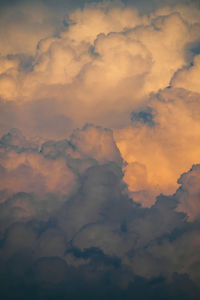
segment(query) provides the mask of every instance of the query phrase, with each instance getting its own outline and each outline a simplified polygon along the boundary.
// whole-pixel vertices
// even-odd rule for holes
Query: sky
[[[136,299],[147,300],[200,300],[200,4],[199,0],[171,1],[152,0],[100,1],[45,0],[29,1],[0,1],[0,283],[2,299],[17,300],[69,299],[122,300]]]

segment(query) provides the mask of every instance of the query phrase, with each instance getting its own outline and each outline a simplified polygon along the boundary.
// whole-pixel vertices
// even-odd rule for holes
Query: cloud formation
[[[0,140],[0,278],[2,294],[5,299],[100,299],[170,299],[198,300],[200,293],[200,226],[200,193],[199,189],[200,171],[200,91],[199,87],[200,63],[200,9],[197,2],[178,1],[172,2],[153,1],[143,10],[136,0],[133,4],[112,1],[80,2],[74,10],[70,1],[56,5],[45,1],[31,2],[16,1],[12,4],[2,4],[0,24],[0,132],[2,136]]]
[[[191,128],[194,124],[193,116],[186,116],[193,110],[192,105],[196,108],[195,104],[181,104],[179,100],[174,100],[173,113],[169,117],[166,109],[167,105],[155,99],[166,94],[170,98],[184,97],[183,103],[188,101],[187,93],[181,90],[173,89],[167,92],[166,87],[170,85],[177,88],[182,88],[194,93],[191,97],[198,99],[198,62],[199,20],[199,10],[192,5],[179,4],[172,6],[164,6],[147,15],[141,15],[136,8],[125,6],[121,3],[104,2],[92,4],[68,13],[65,19],[66,26],[56,26],[58,35],[48,33],[45,37],[38,37],[37,47],[33,55],[27,52],[22,54],[19,50],[15,55],[8,51],[1,59],[1,69],[0,88],[2,100],[2,109],[8,116],[3,122],[2,128],[10,129],[7,120],[12,113],[13,127],[26,128],[27,133],[32,135],[39,134],[46,138],[64,137],[64,126],[69,133],[76,126],[82,127],[86,121],[113,128],[116,141],[122,157],[128,164],[125,170],[125,180],[137,199],[145,205],[149,205],[155,200],[155,196],[160,193],[173,193],[177,187],[176,181],[180,174],[190,168],[193,163],[198,163],[198,152],[194,154],[193,148],[198,149],[198,122],[195,123],[195,128],[192,135],[183,127]],[[130,134],[131,130],[138,136],[136,146],[138,150],[130,146],[130,141],[125,142],[127,136],[132,139]],[[142,117],[142,112],[151,109],[153,116],[146,114],[153,126],[149,128]],[[148,143],[149,153],[142,155],[143,143]],[[183,129],[174,128],[171,122],[177,122]],[[152,151],[156,146],[157,152],[156,159],[152,158]],[[39,7],[42,19],[47,17],[44,10]],[[185,115],[181,110],[182,117],[175,113],[184,106]],[[179,152],[175,165],[173,160],[176,156],[172,151]],[[27,6],[19,6],[16,15],[21,8],[22,13]],[[190,139],[185,148],[182,140]],[[145,202],[146,194],[152,199]],[[181,159],[185,154],[187,148],[187,159]],[[161,173],[163,179],[157,183]],[[132,110],[132,124],[129,118]],[[118,128],[121,133],[118,141]],[[178,133],[180,142],[175,139]],[[151,134],[155,135],[150,142]],[[141,175],[143,182],[139,184]],[[168,118],[169,122],[164,121]]]
[[[149,200],[152,195],[156,195],[160,193],[173,194],[178,186],[176,183],[179,175],[188,170],[192,164],[199,162],[200,149],[199,138],[200,131],[199,114],[199,94],[190,92],[183,89],[166,88],[150,98],[147,108],[143,108],[139,111],[133,111],[132,116],[132,125],[115,131],[115,139],[122,156],[129,163],[124,167],[125,175],[125,180],[129,186],[130,191],[133,193],[133,197],[147,206],[153,204]],[[152,202],[156,201],[152,198]]]
[[[70,140],[48,141],[40,146],[35,143],[26,140],[18,130],[13,130],[1,138],[1,171],[2,175],[1,206],[0,220],[1,226],[1,249],[0,253],[3,264],[9,264],[9,276],[19,275],[24,285],[28,286],[23,274],[31,268],[30,280],[46,293],[50,292],[48,286],[52,284],[60,291],[59,285],[67,280],[70,272],[74,273],[74,284],[77,280],[77,272],[82,271],[89,285],[94,284],[91,280],[90,267],[94,264],[93,276],[100,280],[97,274],[100,267],[103,277],[106,270],[122,273],[120,278],[116,273],[116,285],[121,288],[125,288],[138,276],[147,280],[154,278],[169,278],[170,282],[174,281],[173,274],[186,274],[198,287],[199,279],[199,272],[194,268],[199,262],[199,218],[200,212],[198,208],[199,196],[198,186],[199,178],[199,165],[194,166],[188,173],[183,174],[179,180],[181,186],[173,196],[159,196],[155,204],[150,208],[143,208],[127,196],[127,188],[123,180],[122,163],[119,152],[115,144],[111,131],[91,125],[87,125],[81,130],[75,130]],[[100,146],[96,149],[97,141],[107,141]],[[135,169],[141,172],[142,167],[135,165]],[[58,273],[55,279],[54,269]],[[138,175],[137,180],[142,180]],[[76,292],[72,290],[72,296]]]

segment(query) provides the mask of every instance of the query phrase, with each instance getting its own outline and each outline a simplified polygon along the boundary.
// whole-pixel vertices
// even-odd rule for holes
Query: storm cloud
[[[10,1],[1,3],[0,24],[0,176],[0,282],[2,299],[178,299],[198,300],[200,296],[200,107],[200,10],[198,1],[108,1],[59,1],[51,1]]]

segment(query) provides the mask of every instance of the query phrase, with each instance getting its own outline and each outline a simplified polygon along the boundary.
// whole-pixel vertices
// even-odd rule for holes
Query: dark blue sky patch
[[[150,107],[146,107],[140,110],[134,111],[131,114],[131,120],[136,127],[141,124],[142,125],[146,125],[150,127],[153,127],[155,124],[154,118],[154,114],[152,108]]]

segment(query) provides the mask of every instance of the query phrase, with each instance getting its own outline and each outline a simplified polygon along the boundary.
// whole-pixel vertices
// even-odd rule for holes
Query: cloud
[[[199,173],[200,141],[199,102],[200,94],[198,82],[199,72],[200,10],[196,2],[178,1],[155,1],[127,4],[121,2],[109,1],[91,3],[80,1],[74,4],[70,1],[56,3],[44,1],[30,2],[17,1],[2,5],[0,37],[2,41],[0,48],[0,143],[0,279],[3,299],[123,299],[177,299],[198,300],[200,292],[199,278],[199,213]],[[146,3],[145,8],[141,9],[141,3]]]
[[[89,168],[99,164],[112,163],[116,163],[116,168],[120,168],[122,161],[119,151],[115,144],[111,130],[105,129],[91,125],[86,125],[82,130],[76,129],[69,140],[53,141],[47,141],[40,146],[37,140],[32,141],[25,138],[19,130],[13,129],[0,140],[1,155],[0,160],[1,161],[0,168],[1,183],[0,187],[1,193],[1,202],[6,202],[3,206],[2,216],[9,217],[9,210],[14,219],[19,219],[28,218],[39,215],[40,217],[47,212],[60,206],[69,196],[79,184],[78,177]],[[97,185],[97,193],[100,191]],[[101,146],[97,143],[101,141]],[[67,198],[62,199],[63,195]]]
[[[148,104],[153,113],[153,121],[156,126],[150,126],[141,119],[127,128],[120,129],[114,131],[114,136],[122,157],[128,164],[124,167],[125,175],[124,179],[128,185],[133,198],[147,206],[152,204],[155,200],[153,200],[154,195],[161,193],[169,194],[174,192],[178,186],[176,182],[179,175],[189,169],[193,163],[198,163],[199,159],[199,132],[198,107],[199,95],[182,89],[176,89],[168,88],[153,96]],[[132,116],[138,116],[138,110],[132,112]]]
[[[198,93],[200,93],[200,89],[199,87],[198,80],[200,72],[200,55],[196,55],[194,58],[194,62],[192,65],[192,66],[184,68],[177,73],[174,78],[172,82],[172,85],[176,87],[183,88]]]
[[[19,192],[14,194],[1,203],[0,221],[1,225],[1,241],[0,256],[3,264],[7,265],[6,270],[7,274],[12,277],[19,293],[21,289],[16,280],[20,280],[24,291],[28,292],[32,285],[36,285],[38,290],[48,297],[53,293],[71,294],[75,298],[77,282],[82,282],[80,289],[85,296],[98,281],[98,289],[103,290],[106,296],[108,291],[103,282],[108,277],[111,281],[109,285],[113,292],[119,289],[120,293],[132,285],[130,296],[136,295],[137,280],[138,276],[143,280],[142,286],[148,286],[147,281],[153,280],[167,288],[167,284],[163,278],[168,278],[169,284],[175,284],[174,273],[179,276],[187,274],[186,286],[192,284],[198,291],[199,274],[195,267],[199,262],[199,224],[186,217],[192,212],[180,206],[184,201],[185,191],[194,190],[198,180],[198,166],[182,177],[181,182],[183,186],[172,196],[160,196],[152,207],[144,208],[133,201],[128,197],[118,153],[110,130],[106,130],[88,124],[81,130],[74,130],[71,140],[53,141],[47,141],[42,145],[40,155],[36,149],[30,150],[32,144],[25,139],[16,129],[3,138],[4,151],[9,154],[13,152],[20,157],[26,153],[26,164],[32,156],[32,152],[43,157],[40,163],[40,170],[44,169],[47,160],[58,164],[65,157],[66,161],[62,166],[70,165],[70,171],[79,174],[73,193],[65,195],[59,201],[59,190],[54,191],[55,195],[50,195],[48,190],[46,195],[40,196],[40,191],[36,189],[30,193]],[[93,152],[97,143],[96,139],[101,140],[107,139],[106,147]],[[87,161],[87,166],[80,169],[74,167],[72,160]],[[193,198],[186,198],[192,204]],[[6,290],[7,295],[11,295],[11,291]],[[195,173],[190,181],[191,172]],[[107,151],[109,145],[113,151]],[[59,185],[60,190],[62,194],[62,185]],[[30,175],[27,180],[32,181]],[[192,293],[188,292],[194,300]]]
[[[11,5],[4,6],[1,12],[1,20],[0,22],[1,26],[0,35],[2,43],[0,49],[1,55],[5,56],[9,54],[14,55],[20,53],[25,54],[34,55],[37,45],[39,40],[49,36],[57,33],[58,25],[62,18],[61,14],[54,15],[51,10],[43,4],[38,2],[34,4],[32,1],[28,1],[25,3],[19,1],[18,3],[14,3]]]
[[[63,159],[59,159],[56,161],[46,159],[37,153],[17,153],[10,152],[1,161],[2,172],[1,181],[1,189],[6,189],[11,190],[14,194],[21,191],[30,192],[38,191],[40,193],[48,192],[68,193],[73,185],[74,177],[71,171],[67,168]],[[53,168],[54,172],[50,173]]]
[[[180,211],[186,213],[188,216],[190,221],[191,221],[197,218],[198,219],[200,214],[200,210],[199,187],[199,176],[200,166],[198,165],[194,165],[191,169],[191,170],[181,175],[181,176],[178,181],[181,185],[177,193],[177,198],[179,202],[179,204],[176,211]]]
[[[95,127],[92,125],[85,125],[82,130],[77,129],[73,133],[70,140],[74,147],[79,151],[80,155],[87,158],[91,157],[95,159],[100,163],[105,163],[111,161],[115,162],[120,164],[121,162],[120,152],[116,146],[113,136],[112,130],[104,129],[99,127]]]
[[[69,283],[73,285],[80,280],[78,274],[82,274],[83,280],[90,287],[100,280],[104,280],[108,271],[112,280],[111,287],[115,289],[125,289],[132,284],[135,289],[137,287],[137,275],[145,280],[159,280],[154,278],[168,278],[170,284],[175,282],[174,273],[181,275],[187,274],[194,285],[199,283],[199,275],[194,266],[199,263],[199,225],[191,219],[187,220],[187,214],[191,212],[184,210],[180,207],[185,190],[193,189],[198,179],[189,180],[184,178],[187,174],[182,176],[183,187],[177,190],[176,194],[172,196],[160,196],[151,208],[143,208],[128,197],[123,179],[123,174],[118,160],[103,162],[98,157],[99,161],[91,159],[91,164],[81,172],[74,192],[68,197],[64,197],[59,205],[58,190],[52,200],[49,194],[41,198],[36,190],[32,193],[17,193],[2,203],[0,216],[1,228],[1,244],[0,255],[3,262],[8,264],[7,271],[13,278],[19,277],[26,291],[30,280],[48,297],[52,287],[55,292],[76,295],[75,289],[68,290]],[[42,147],[41,153],[47,160],[60,161],[61,157],[70,156],[69,147],[78,152],[78,145],[73,144],[72,141],[48,141]],[[107,135],[112,140],[111,132],[98,127],[89,125],[82,130],[76,130],[73,135],[74,141],[79,140],[83,146],[84,142],[79,137],[83,135],[98,134]],[[13,140],[13,146],[18,154],[29,152],[25,147],[18,149],[16,138],[3,138],[8,141],[7,151],[13,153],[10,140]],[[96,139],[90,138],[90,144],[96,144]],[[83,160],[86,153],[79,152]],[[41,169],[45,162],[41,161]],[[26,146],[28,142],[23,138]],[[131,295],[136,294],[133,289]],[[63,283],[67,288],[62,288]],[[23,272],[27,274],[26,279]],[[94,152],[89,152],[91,156]],[[55,269],[57,275],[55,279]]]
[[[68,119],[72,119],[76,126],[83,126],[87,121],[110,127],[123,126],[128,123],[127,117],[131,110],[138,109],[145,102],[151,92],[155,92],[169,85],[174,73],[185,66],[185,49],[187,45],[196,42],[199,38],[198,14],[192,5],[188,6],[181,5],[159,9],[150,15],[141,15],[135,8],[109,2],[87,5],[86,7],[68,13],[67,18],[68,25],[65,29],[61,24],[58,30],[58,34],[49,34],[43,37],[38,37],[37,48],[30,61],[31,68],[28,72],[22,68],[22,57],[14,55],[6,57],[9,65],[15,59],[18,65],[12,67],[12,72],[2,72],[2,90],[1,95],[5,101],[15,101],[26,108],[28,106],[24,102],[35,102],[32,106],[39,107],[43,106],[51,112],[56,108],[56,113],[61,114]],[[195,23],[191,16],[195,16]],[[36,116],[31,115],[31,120]],[[11,54],[8,49],[7,54]]]

